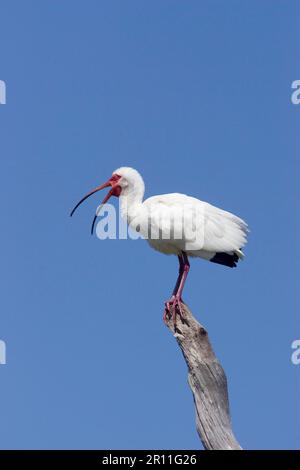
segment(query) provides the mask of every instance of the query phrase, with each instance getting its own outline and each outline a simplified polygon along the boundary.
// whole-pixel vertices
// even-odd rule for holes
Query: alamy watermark
[[[96,228],[96,234],[98,238],[102,240],[109,239],[126,239],[128,238],[136,240],[140,238],[155,242],[156,240],[169,242],[171,240],[184,241],[185,246],[185,250],[202,249],[204,244],[205,234],[207,230],[217,238],[222,238],[226,232],[222,218],[215,215],[213,219],[211,217],[205,206],[189,204],[175,204],[168,208],[164,204],[152,205],[144,208],[143,213],[131,214],[130,209],[126,205],[126,200],[122,200],[122,205],[118,213],[115,207],[110,204],[105,204],[98,207],[96,214],[99,218]]]
[[[0,80],[0,104],[6,104],[6,83],[2,80]]]
[[[300,80],[294,80],[291,85],[291,88],[294,90],[291,95],[291,100],[294,105],[299,105],[300,103]]]
[[[0,340],[0,365],[5,365],[6,363],[6,343],[2,340]]]

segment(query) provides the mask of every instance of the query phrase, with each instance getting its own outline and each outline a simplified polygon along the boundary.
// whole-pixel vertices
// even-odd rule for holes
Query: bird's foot
[[[172,296],[169,300],[165,302],[165,308],[163,318],[164,323],[167,325],[169,321],[172,317],[175,331],[177,330],[176,325],[176,320],[177,314],[179,314],[181,321],[184,322],[185,320],[185,316],[183,312],[182,305],[184,303],[180,296],[174,295],[172,295]]]

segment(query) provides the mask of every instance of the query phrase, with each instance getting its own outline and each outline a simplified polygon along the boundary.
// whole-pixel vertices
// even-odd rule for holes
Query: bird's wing
[[[237,252],[246,244],[248,230],[247,225],[243,220],[229,212],[225,211],[205,202],[183,194],[173,193],[164,195],[156,196],[147,199],[144,204],[151,216],[149,220],[150,227],[156,234],[158,231],[163,238],[168,239],[168,234],[170,234],[170,226],[175,232],[173,243],[182,250],[189,251],[194,251],[203,250],[211,252]]]
[[[204,228],[204,244],[203,249],[208,251],[225,252],[240,252],[240,250],[247,242],[248,227],[245,221],[231,213],[223,210],[207,203],[205,203],[204,212],[204,219],[205,223]]]
[[[147,210],[148,234],[148,238],[153,239],[165,240],[168,241],[173,240],[173,243],[181,250],[185,250],[184,238],[181,236],[174,240],[174,227],[178,227],[180,207],[183,207],[186,195],[175,193],[156,196],[154,196],[144,201],[143,205]]]

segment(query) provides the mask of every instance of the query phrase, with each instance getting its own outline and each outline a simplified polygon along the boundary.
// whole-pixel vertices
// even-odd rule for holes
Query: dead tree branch
[[[176,321],[177,325],[175,333],[173,319],[167,319],[167,325],[174,335],[181,349],[188,368],[188,379],[193,395],[196,412],[196,425],[199,436],[205,449],[210,450],[241,450],[241,447],[235,438],[232,429],[229,407],[228,393],[226,376],[223,369],[215,355],[210,343],[207,331],[193,316],[186,305],[182,304],[184,316],[184,322],[178,314]]]

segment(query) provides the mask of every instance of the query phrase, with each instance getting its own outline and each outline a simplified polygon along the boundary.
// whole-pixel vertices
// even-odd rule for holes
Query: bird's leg
[[[180,282],[178,289],[176,293],[176,297],[182,302],[182,294],[185,283],[190,267],[190,265],[187,254],[184,252],[182,253],[183,263],[183,273],[181,277]]]
[[[179,275],[171,298],[165,304],[165,308],[163,320],[166,324],[167,317],[173,316],[174,326],[176,330],[176,315],[178,311],[182,320],[184,319],[183,311],[181,307],[182,299],[182,294],[185,282],[189,271],[190,265],[186,253],[182,251],[182,254],[178,256],[179,262]]]
[[[163,319],[166,324],[167,316],[171,316],[171,308],[170,308],[173,304],[175,300],[175,297],[177,293],[180,283],[183,273],[184,266],[184,262],[182,256],[183,255],[178,255],[179,265],[179,273],[171,298],[165,302],[165,308],[163,318]]]
[[[182,301],[182,294],[186,279],[190,268],[190,264],[189,263],[188,258],[185,252],[182,253],[183,263],[183,271],[181,276],[179,285],[172,305],[173,309],[173,314],[172,312],[174,324],[175,331],[176,329],[176,319],[177,311],[178,311],[182,321],[185,321],[184,316],[181,305]]]

